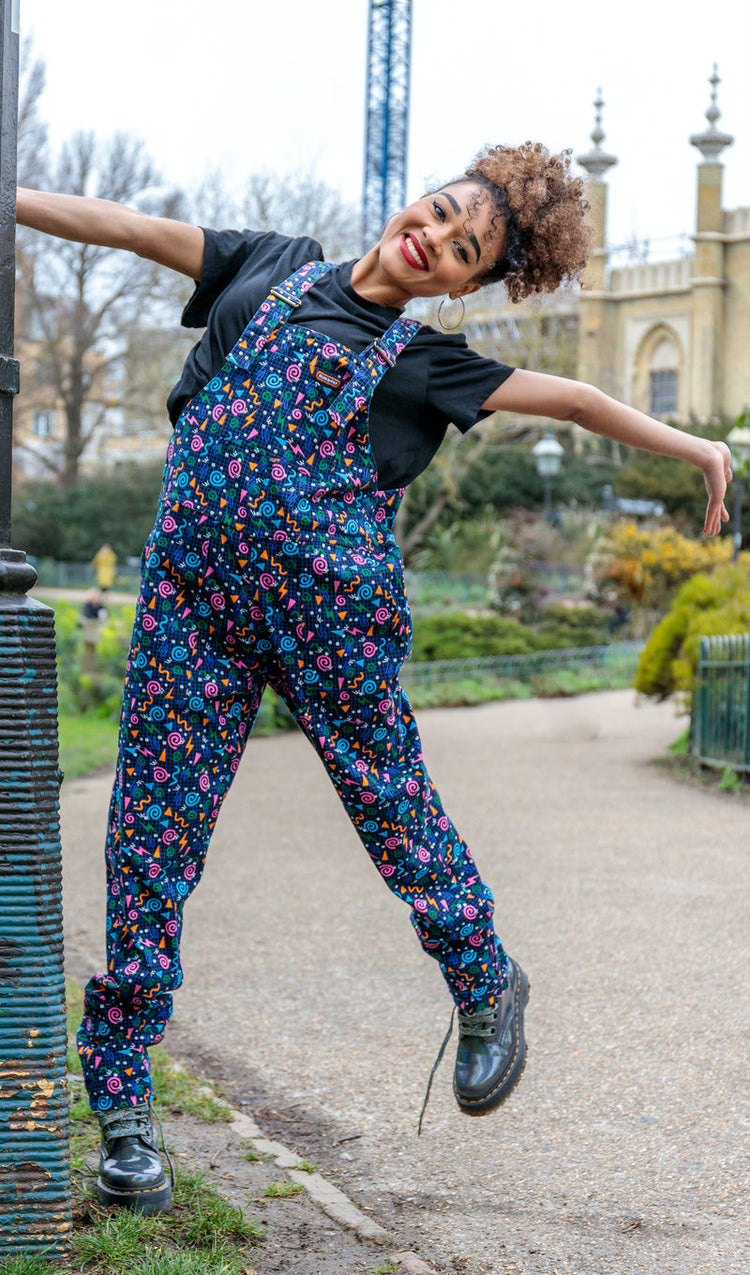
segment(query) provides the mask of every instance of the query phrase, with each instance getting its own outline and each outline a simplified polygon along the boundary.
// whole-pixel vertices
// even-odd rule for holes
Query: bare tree
[[[22,237],[19,254],[19,339],[31,395],[50,405],[61,406],[65,431],[59,447],[34,448],[36,458],[68,487],[77,481],[82,457],[118,397],[118,387],[123,381],[122,360],[133,328],[148,322],[149,312],[160,303],[162,273],[158,266],[106,247],[69,242],[27,232]],[[178,196],[147,197],[157,178],[141,143],[119,134],[107,142],[99,142],[93,133],[80,132],[63,146],[56,166],[43,177],[55,191],[101,197],[171,216]]]
[[[18,159],[18,184],[24,187],[38,188],[46,168],[47,137],[47,126],[39,116],[39,102],[45,88],[46,72],[43,61],[34,57],[32,39],[28,37],[23,40],[20,53],[18,129],[17,137]]]
[[[283,175],[267,173],[254,174],[250,177],[240,209],[241,215],[247,226],[255,230],[272,230],[291,236],[310,236],[320,242],[327,257],[336,260],[358,255],[358,239],[360,227],[360,216],[356,206],[343,202],[339,193],[308,171]]]

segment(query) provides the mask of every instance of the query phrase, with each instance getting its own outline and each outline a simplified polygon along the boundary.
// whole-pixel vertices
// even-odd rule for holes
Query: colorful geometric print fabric
[[[156,524],[144,548],[141,588],[123,699],[119,753],[108,827],[107,971],[88,984],[78,1047],[92,1106],[99,1111],[152,1098],[147,1048],[162,1037],[181,978],[179,943],[184,903],[201,876],[211,832],[249,736],[265,685],[281,694],[322,760],[362,841],[389,888],[410,905],[414,927],[424,950],[437,959],[456,1003],[471,1011],[491,1003],[505,984],[505,957],[492,928],[493,901],[425,770],[417,727],[397,676],[410,647],[410,623],[400,555],[390,528],[400,494],[377,491],[366,429],[369,397],[389,363],[398,356],[418,325],[401,319],[361,356],[284,320],[326,266],[312,262],[267,299],[216,377],[185,409],[170,445]]]

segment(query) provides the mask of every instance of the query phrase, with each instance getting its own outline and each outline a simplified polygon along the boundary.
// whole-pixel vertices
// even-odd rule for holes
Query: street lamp
[[[0,1229],[0,1266],[12,1255],[64,1253],[71,1225],[62,932],[61,871],[54,612],[26,595],[36,582],[36,573],[23,552],[10,547],[13,399],[18,390],[18,365],[13,356],[17,89],[19,41],[18,0],[0,0],[0,1180],[2,1184],[2,1225]]]
[[[553,519],[551,497],[552,480],[560,471],[564,449],[557,440],[552,429],[548,428],[547,432],[535,445],[532,450],[535,460],[538,474],[542,478],[544,485],[544,515],[547,522],[552,523]]]
[[[740,550],[742,537],[742,505],[744,490],[744,481],[750,471],[750,412],[746,411],[741,414],[736,424],[727,436],[726,441],[732,451],[732,467],[734,483],[733,538],[733,559],[737,558]]]

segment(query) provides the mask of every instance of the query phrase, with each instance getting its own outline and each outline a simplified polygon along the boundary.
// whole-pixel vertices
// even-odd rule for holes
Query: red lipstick
[[[399,241],[399,247],[405,259],[413,268],[418,269],[427,270],[429,267],[428,259],[421,244],[411,235],[403,234]],[[407,245],[407,239],[419,257],[422,264],[418,265],[412,253]]]

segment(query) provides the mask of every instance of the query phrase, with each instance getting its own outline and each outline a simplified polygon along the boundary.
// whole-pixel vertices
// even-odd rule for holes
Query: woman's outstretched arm
[[[201,278],[204,256],[204,234],[198,227],[170,219],[154,217],[108,200],[18,188],[17,194],[17,221],[21,224],[64,239],[128,250],[197,280]]]
[[[483,404],[484,409],[515,412],[573,422],[594,433],[633,447],[687,461],[702,469],[708,494],[708,506],[703,530],[706,535],[715,536],[729,517],[724,502],[727,484],[731,479],[731,455],[726,444],[701,438],[671,427],[611,398],[593,386],[559,377],[517,369]]]

